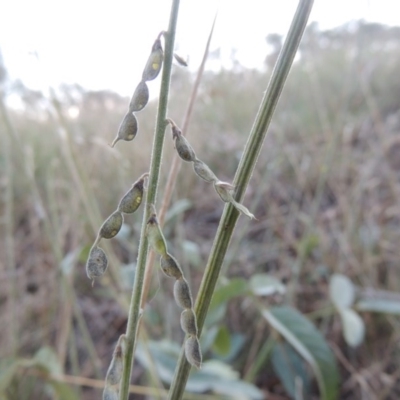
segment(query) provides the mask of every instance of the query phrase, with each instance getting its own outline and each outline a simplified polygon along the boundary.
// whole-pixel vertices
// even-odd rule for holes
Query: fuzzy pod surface
[[[196,159],[193,163],[193,167],[196,174],[201,178],[207,182],[214,182],[219,180],[216,176],[208,166],[202,161],[198,159]]]
[[[160,259],[160,265],[162,270],[168,277],[172,277],[176,279],[179,279],[183,277],[183,274],[181,269],[177,261],[174,257],[169,254],[164,255],[166,256],[161,256]]]
[[[133,213],[138,209],[141,204],[143,198],[144,188],[144,178],[142,178],[133,184],[132,188],[124,195],[120,202],[118,206],[118,210],[124,213],[128,214]]]
[[[140,111],[147,105],[149,98],[149,90],[147,85],[145,81],[141,81],[136,88],[134,92],[131,100],[129,106],[129,111],[132,112],[136,112]]]
[[[109,216],[105,222],[102,225],[99,231],[99,236],[106,239],[110,239],[116,236],[120,230],[122,226],[123,221],[123,217],[122,213],[118,210],[117,210]]]
[[[162,256],[167,256],[167,247],[165,239],[159,225],[156,215],[152,214],[147,222],[146,233],[150,244],[154,251],[155,251]]]
[[[154,80],[158,75],[161,69],[164,56],[163,50],[161,44],[161,39],[157,38],[152,47],[151,53],[146,63],[142,76],[143,81],[147,81]]]
[[[106,385],[103,392],[102,400],[119,400],[119,396],[118,389],[115,387],[110,386]]]
[[[201,367],[202,360],[202,356],[199,342],[197,336],[191,335],[186,339],[185,344],[185,354],[186,358],[191,365],[196,367],[200,369]]]
[[[195,315],[193,309],[185,309],[181,314],[181,316],[180,321],[182,330],[187,334],[197,336],[198,331],[197,324],[197,320]]]
[[[137,119],[133,113],[132,112],[128,112],[124,117],[120,125],[116,136],[111,145],[111,147],[114,147],[117,142],[121,140],[128,141],[130,141],[134,139],[137,133],[138,129],[138,123]]]
[[[192,162],[196,160],[196,155],[192,147],[188,141],[184,136],[180,135],[176,137],[175,142],[175,147],[177,152],[181,159],[188,162]]]
[[[102,248],[96,246],[91,249],[89,255],[86,265],[86,272],[89,279],[93,280],[98,277],[102,276],[105,272],[107,268],[108,262],[106,255]]]
[[[114,352],[113,357],[107,372],[106,377],[106,383],[111,385],[115,385],[119,383],[122,377],[123,369],[122,350],[120,345],[117,345],[117,346]]]
[[[182,277],[176,281],[174,285],[174,297],[177,304],[181,307],[185,309],[191,309],[193,303],[190,288],[187,281]]]

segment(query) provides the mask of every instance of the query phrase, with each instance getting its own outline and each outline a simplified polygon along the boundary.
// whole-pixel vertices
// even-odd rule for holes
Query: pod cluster
[[[174,290],[174,297],[177,305],[183,309],[180,320],[181,328],[187,335],[185,342],[185,352],[186,358],[190,364],[198,368],[201,368],[202,356],[198,336],[198,332],[196,316],[193,310],[193,301],[190,288],[176,259],[169,253],[165,239],[158,222],[155,208],[151,204],[150,216],[147,222],[146,233],[149,243],[153,250],[160,255],[160,266],[162,270],[167,276],[175,279]]]
[[[232,193],[234,189],[234,185],[219,180],[212,170],[208,167],[209,166],[197,157],[194,150],[187,139],[182,134],[180,129],[173,120],[167,118],[167,120],[171,126],[172,136],[175,143],[175,148],[180,158],[187,162],[192,162],[195,173],[202,179],[213,184],[215,190],[223,201],[231,203],[237,210],[252,219],[256,218],[246,207],[235,200]]]
[[[147,105],[149,98],[149,90],[146,82],[153,80],[158,76],[161,69],[164,57],[164,54],[161,43],[161,37],[165,32],[161,32],[158,36],[153,45],[142,74],[142,79],[137,86],[131,98],[128,110],[120,125],[116,136],[111,145],[112,148],[119,140],[130,141],[134,139],[138,131],[138,122],[134,113],[142,110]]]
[[[125,339],[125,335],[121,335],[114,350],[112,359],[107,372],[105,382],[105,386],[103,392],[103,400],[119,400],[119,386],[122,378],[123,370],[123,343]]]
[[[107,269],[108,261],[104,250],[98,246],[101,239],[110,239],[116,236],[121,229],[124,219],[123,214],[131,214],[135,212],[142,202],[144,191],[144,183],[149,173],[145,173],[133,184],[131,189],[122,197],[117,208],[103,223],[98,232],[97,237],[90,251],[86,266],[86,272],[93,285],[95,279],[103,275]]]

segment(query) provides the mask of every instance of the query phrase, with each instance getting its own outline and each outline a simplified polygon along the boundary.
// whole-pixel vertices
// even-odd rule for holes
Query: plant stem
[[[3,119],[8,131],[9,137],[3,134],[2,141],[2,147],[4,151],[3,157],[4,157],[6,181],[4,204],[4,229],[6,237],[5,241],[6,263],[6,267],[5,271],[8,276],[7,282],[8,290],[8,296],[7,300],[8,306],[8,315],[9,321],[8,325],[9,331],[9,345],[10,355],[16,357],[18,350],[18,312],[17,302],[18,296],[17,275],[15,259],[14,224],[14,190],[13,192],[14,165],[12,159],[11,144],[13,135],[15,136],[14,128],[8,114],[6,106],[3,99],[3,93],[0,93],[0,109]]]
[[[286,39],[277,61],[268,86],[252,128],[235,176],[234,183],[236,187],[235,200],[240,202],[244,194],[253,171],[264,140],[274,111],[290,69],[307,22],[314,0],[301,0],[298,6]],[[219,274],[239,213],[231,204],[227,204],[224,209],[202,281],[197,298],[195,308],[200,336]],[[186,359],[182,348],[177,367],[169,393],[169,399],[178,400],[182,398],[190,370],[190,365]]]
[[[130,379],[134,356],[134,351],[141,312],[140,308],[148,249],[148,242],[145,233],[147,221],[149,217],[149,204],[155,204],[161,163],[165,131],[170,80],[172,65],[173,51],[179,6],[179,0],[173,0],[171,10],[168,30],[165,35],[165,43],[164,62],[160,92],[159,102],[153,146],[151,163],[145,209],[143,214],[143,218],[135,279],[129,310],[128,325],[127,324],[124,358],[124,369],[120,389],[120,400],[128,400]]]

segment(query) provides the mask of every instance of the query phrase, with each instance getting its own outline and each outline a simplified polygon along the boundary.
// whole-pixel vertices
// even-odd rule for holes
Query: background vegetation
[[[286,399],[300,395],[297,387],[279,371],[291,369],[303,379],[304,398],[318,398],[318,390],[305,363],[269,326],[241,286],[242,279],[256,285],[254,276],[269,280],[258,293],[263,306],[290,305],[312,320],[332,349],[340,369],[339,399],[396,399],[400,397],[400,320],[399,228],[400,164],[400,28],[357,22],[322,33],[314,23],[305,32],[298,57],[289,76],[244,202],[259,220],[252,222],[241,216],[225,264],[220,294],[211,311],[201,343],[205,360],[216,360],[215,374],[237,378],[248,398]],[[0,139],[1,191],[0,338],[1,380],[7,399],[49,398],[98,398],[116,339],[124,332],[140,229],[141,212],[126,219],[122,232],[109,244],[110,270],[93,289],[85,274],[84,264],[98,228],[137,177],[147,171],[157,101],[151,102],[138,116],[140,127],[134,145],[120,142],[113,151],[109,146],[130,100],[111,92],[90,92],[77,85],[57,88],[58,105],[53,103],[44,95],[9,80],[2,68],[3,100],[19,97],[22,108],[2,107]],[[231,181],[282,40],[277,34],[266,37],[273,50],[266,58],[263,70],[247,70],[237,63],[231,70],[207,71],[202,82],[189,133],[191,144],[221,180]],[[182,166],[164,231],[170,247],[182,264],[195,297],[223,206],[211,186],[198,180],[188,164]],[[180,312],[172,299],[172,284],[154,268],[150,299],[147,306],[133,375],[136,383],[146,387],[161,388],[171,380],[173,362],[183,338],[178,321]],[[329,284],[337,274],[346,275],[354,285],[354,306],[365,325],[365,335],[343,337],[344,320]],[[169,116],[179,123],[188,100],[194,76],[178,66],[173,70]],[[230,383],[210,387],[199,378],[187,386],[189,391],[229,395]],[[173,152],[172,141],[167,138],[160,187],[161,194]],[[162,392],[135,394],[158,398]],[[50,385],[49,371],[60,378]]]

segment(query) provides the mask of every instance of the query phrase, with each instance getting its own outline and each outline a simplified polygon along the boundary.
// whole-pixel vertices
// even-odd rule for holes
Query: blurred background
[[[400,397],[400,268],[400,206],[400,18],[395,1],[316,1],[297,55],[243,202],[258,219],[252,222],[241,216],[223,267],[220,293],[211,310],[202,339],[205,369],[192,375],[186,399],[237,398],[262,399],[319,398],[312,371],[291,347],[287,347],[259,314],[253,295],[266,307],[290,306],[313,322],[333,352],[340,375],[338,399],[396,399]],[[149,166],[160,79],[149,83],[151,101],[138,115],[139,133],[133,142],[119,142],[113,150],[108,145],[114,138],[158,32],[167,28],[170,2],[158,1],[128,2],[120,0],[108,3],[5,1],[0,19],[0,172],[0,399],[98,399],[117,338],[125,331],[140,231],[142,211],[127,217],[119,236],[103,244],[110,261],[108,273],[92,287],[85,273],[85,262],[99,227],[133,183]],[[208,59],[187,136],[197,153],[223,181],[232,181],[246,140],[298,2],[210,1],[182,1],[175,50],[190,66],[173,65],[168,116],[181,124],[216,11],[218,15]],[[224,205],[209,184],[198,179],[189,164],[183,162],[163,230],[169,245],[181,263],[195,297]],[[163,398],[162,388],[168,387],[183,338],[172,292],[173,284],[155,265],[134,367],[132,399]],[[174,148],[167,128],[159,194],[162,198]],[[352,323],[342,316],[335,286],[351,292]],[[303,381],[300,392],[294,382],[299,375]],[[294,380],[285,380],[292,367]]]

